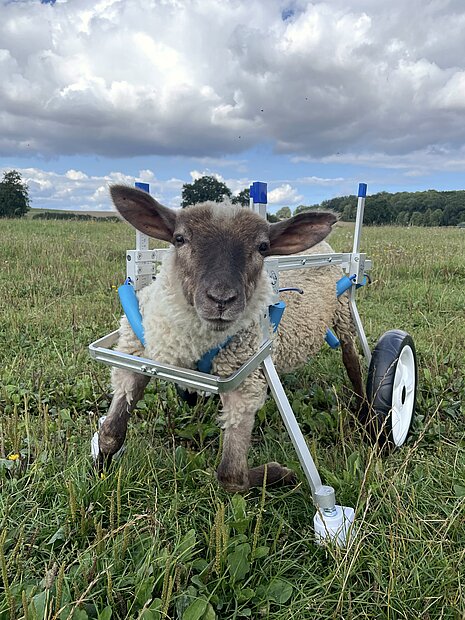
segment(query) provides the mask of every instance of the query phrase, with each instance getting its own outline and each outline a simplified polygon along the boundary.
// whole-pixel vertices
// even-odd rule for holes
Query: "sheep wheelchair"
[[[356,290],[365,284],[372,263],[360,249],[360,244],[367,185],[361,182],[358,189],[358,200],[352,253],[300,254],[266,257],[264,264],[272,285],[274,302],[262,316],[263,341],[251,357],[227,378],[212,374],[208,363],[195,370],[180,367],[111,349],[119,339],[118,329],[89,345],[90,354],[95,360],[123,370],[176,383],[179,389],[221,394],[233,391],[257,369],[261,369],[275,401],[311,489],[315,507],[314,524],[316,542],[333,541],[340,546],[347,544],[353,533],[354,512],[352,508],[336,504],[334,488],[323,484],[278,375],[271,355],[273,343],[270,333],[270,322],[275,332],[285,307],[280,298],[279,274],[283,271],[338,265],[345,274],[336,284],[336,297],[347,294],[352,318],[368,367],[368,375],[365,407],[361,408],[362,421],[367,427],[373,439],[381,445],[400,447],[405,443],[410,429],[415,408],[418,373],[415,347],[411,336],[400,330],[390,330],[383,335],[371,353],[356,304]],[[139,291],[156,279],[157,265],[161,263],[169,250],[149,249],[149,236],[136,230],[136,248],[126,252],[127,281],[120,289],[120,296],[125,314],[134,333],[143,342],[142,324],[135,291]],[[250,209],[266,219],[267,187],[265,183],[255,182],[250,188]],[[99,431],[92,437],[91,450],[94,461],[99,458]],[[328,328],[325,341],[333,348],[339,346],[339,339]],[[135,183],[137,188],[149,193],[149,184]],[[99,421],[99,428],[105,419],[104,415]],[[219,351],[213,351],[209,357],[214,357]]]

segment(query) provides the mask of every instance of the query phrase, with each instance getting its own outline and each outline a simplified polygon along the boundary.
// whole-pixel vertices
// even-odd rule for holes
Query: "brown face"
[[[210,324],[213,329],[220,331],[226,329],[241,316],[255,289],[263,268],[263,260],[269,249],[270,244],[268,223],[256,214],[241,208],[230,208],[220,205],[212,207],[198,206],[181,211],[177,217],[173,237],[173,243],[176,249],[176,262],[185,297],[190,304],[194,306],[199,316]]]
[[[305,212],[282,222],[270,225],[258,215],[247,209],[230,205],[208,203],[194,206],[184,210],[173,211],[159,204],[147,193],[124,186],[112,186],[110,190],[113,201],[121,215],[141,232],[173,244],[176,252],[176,265],[185,298],[196,310],[199,316],[214,329],[220,331],[227,329],[233,322],[239,319],[256,289],[263,267],[264,256],[298,253],[325,239],[337,218],[331,213],[323,212]]]

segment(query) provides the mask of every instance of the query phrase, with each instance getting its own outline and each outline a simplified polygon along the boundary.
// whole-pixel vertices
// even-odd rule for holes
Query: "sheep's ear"
[[[138,230],[152,237],[166,241],[171,242],[175,228],[176,216],[175,212],[161,205],[153,198],[148,193],[141,190],[122,185],[114,185],[110,187],[110,193],[114,204],[121,216]]]
[[[333,213],[327,212],[304,212],[289,219],[270,225],[270,248],[266,255],[284,255],[296,253],[303,251],[315,245],[324,239],[331,231],[332,225],[337,221],[337,217]]]

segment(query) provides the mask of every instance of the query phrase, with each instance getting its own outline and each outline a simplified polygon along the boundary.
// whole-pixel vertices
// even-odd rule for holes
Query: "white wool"
[[[241,318],[224,331],[215,331],[203,320],[199,317],[194,307],[188,303],[183,293],[181,284],[175,268],[175,254],[173,249],[164,259],[156,280],[150,285],[141,290],[138,295],[143,322],[146,344],[144,356],[166,363],[188,368],[193,368],[206,352],[222,344],[230,337],[243,331],[258,319],[261,313],[269,304],[272,298],[271,284],[265,272],[260,279],[256,289]]]

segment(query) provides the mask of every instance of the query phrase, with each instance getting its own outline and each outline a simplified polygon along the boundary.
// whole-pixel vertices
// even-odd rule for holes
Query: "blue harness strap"
[[[197,370],[209,374],[211,371],[213,360],[222,349],[226,348],[232,339],[230,336],[224,343],[207,351],[197,363]],[[269,306],[269,319],[273,329],[274,334],[277,330],[284,312],[286,305],[283,301],[281,301]]]
[[[225,342],[218,346],[213,348],[206,352],[198,362],[196,366],[198,371],[209,374],[211,371],[213,360],[220,351],[225,348],[229,344],[233,337],[229,337]]]

